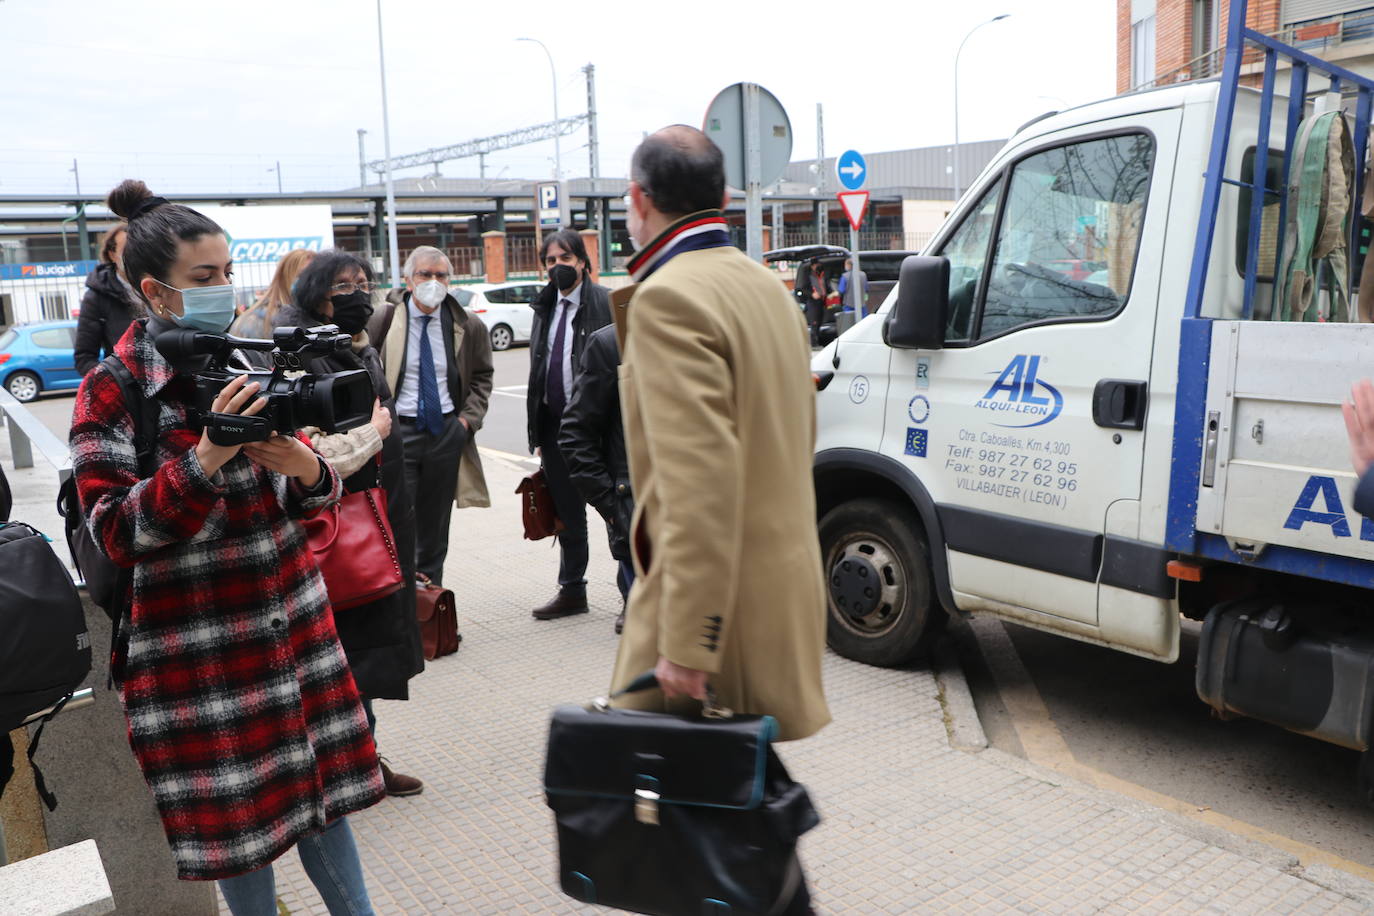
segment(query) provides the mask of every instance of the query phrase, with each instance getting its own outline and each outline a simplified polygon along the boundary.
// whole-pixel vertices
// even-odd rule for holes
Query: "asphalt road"
[[[1286,838],[1374,868],[1374,812],[1356,797],[1355,774],[1359,753],[1249,719],[1221,720],[1197,697],[1194,686],[1197,624],[1186,620],[1178,664],[1168,665],[989,619],[951,622],[950,637],[960,657],[980,718],[992,746],[1062,770],[1077,766],[1104,777],[1097,782],[1154,802],[1151,793],[1183,802],[1182,811],[1206,818],[1217,814],[1257,828],[1255,837],[1279,846]]]
[[[492,396],[483,429],[478,433],[478,444],[483,447],[528,457],[524,396],[528,372],[528,347],[519,345],[509,350],[492,354],[495,372]],[[75,394],[74,390],[41,395],[27,407],[64,442],[68,437]]]
[[[1193,685],[1196,629],[1186,622],[1179,664],[1167,665],[984,619],[952,622],[949,638],[963,665],[983,725],[994,747],[1061,769],[1151,801],[1177,800],[1183,813],[1230,818],[1257,838],[1280,846],[1289,840],[1374,869],[1374,813],[1356,798],[1354,776],[1359,754],[1252,720],[1221,721],[1197,698]],[[479,444],[529,459],[525,431],[525,389],[529,350],[522,346],[494,354],[494,390]],[[74,400],[72,392],[41,396],[29,409],[62,439],[66,439]]]

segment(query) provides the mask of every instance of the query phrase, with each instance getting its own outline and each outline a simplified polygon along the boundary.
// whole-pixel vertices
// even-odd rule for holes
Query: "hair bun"
[[[106,203],[109,209],[117,215],[127,220],[132,218],[133,213],[143,201],[154,195],[143,181],[134,179],[126,179],[110,192],[106,199]]]

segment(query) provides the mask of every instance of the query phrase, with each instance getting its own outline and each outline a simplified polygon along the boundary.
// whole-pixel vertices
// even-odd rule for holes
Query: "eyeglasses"
[[[437,280],[443,282],[448,282],[449,274],[445,272],[423,271],[418,270],[413,273],[413,277],[421,281]]]
[[[347,295],[356,291],[360,291],[366,293],[370,293],[377,287],[377,283],[365,281],[360,283],[344,282],[333,284],[330,288],[332,293],[339,295]]]
[[[623,203],[627,210],[632,209],[632,195],[628,192],[623,199]],[[639,184],[642,194],[652,198],[652,194],[644,185],[634,182],[634,183]]]

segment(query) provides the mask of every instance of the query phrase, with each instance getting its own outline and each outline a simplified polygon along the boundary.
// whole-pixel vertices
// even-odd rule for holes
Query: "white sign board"
[[[562,225],[562,196],[559,182],[547,182],[538,184],[536,188],[536,197],[537,217],[539,228],[545,230],[557,230]]]
[[[198,206],[194,208],[220,225],[229,237],[230,254],[235,266],[235,285],[241,289],[265,287],[269,283],[279,261],[292,250],[303,249],[317,251],[334,246],[331,208],[328,204],[305,205],[227,206]]]

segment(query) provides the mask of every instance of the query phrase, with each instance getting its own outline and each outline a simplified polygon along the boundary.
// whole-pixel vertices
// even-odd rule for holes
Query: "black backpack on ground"
[[[129,608],[133,569],[116,566],[95,544],[80,505],[74,475],[70,475],[62,482],[58,496],[58,512],[64,517],[66,538],[75,565],[93,602],[105,611],[114,628],[112,646],[116,645],[120,622]],[[152,474],[153,453],[156,445],[158,412],[153,405],[145,406],[146,400],[131,372],[116,355],[110,354],[102,362],[119,385],[135,427],[135,445],[140,476]]]
[[[43,727],[58,713],[90,671],[92,652],[82,602],[70,575],[43,533],[22,522],[0,522],[0,609],[0,705],[0,793],[12,774],[13,745],[8,734],[34,715],[53,706],[30,738],[28,753],[37,789],[50,811],[55,808],[57,799],[47,789],[40,770],[33,762]]]

